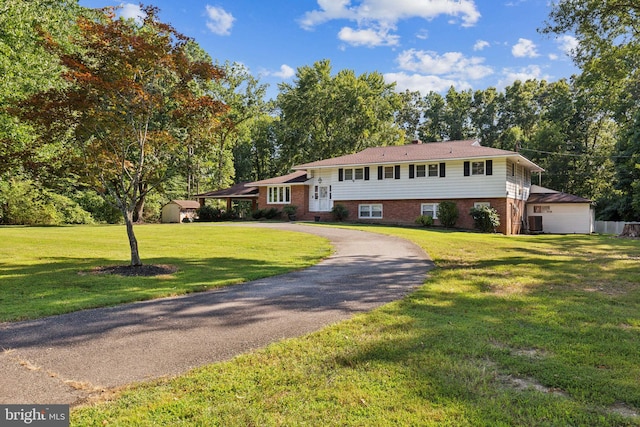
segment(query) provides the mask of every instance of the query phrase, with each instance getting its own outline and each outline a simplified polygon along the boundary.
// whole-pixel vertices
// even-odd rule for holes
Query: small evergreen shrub
[[[331,211],[334,220],[340,222],[341,222],[347,219],[349,214],[348,210],[344,205],[340,204],[335,204]]]
[[[267,209],[264,213],[264,218],[269,219],[276,219],[280,217],[281,215],[281,211],[274,207]]]
[[[433,218],[431,216],[425,215],[420,215],[415,221],[416,224],[419,225],[426,227],[430,227],[433,226],[434,222]]]
[[[456,203],[451,201],[445,201],[438,204],[437,216],[443,226],[447,228],[454,228],[459,217],[459,212]]]
[[[500,225],[500,221],[499,216],[497,212],[494,208],[487,206],[482,206],[478,207],[471,208],[470,214],[474,220],[474,224],[475,228],[483,232],[495,232],[496,228]]]
[[[197,211],[198,221],[203,222],[211,222],[219,220],[220,216],[220,210],[212,206],[208,205],[205,205],[200,207]]]

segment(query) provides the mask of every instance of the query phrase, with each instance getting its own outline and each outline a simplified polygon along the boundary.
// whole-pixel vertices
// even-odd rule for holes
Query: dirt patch
[[[174,274],[178,269],[177,267],[170,265],[143,265],[139,266],[123,265],[118,265],[116,266],[107,266],[97,267],[91,270],[91,274],[97,274],[127,276],[131,276],[150,277]]]

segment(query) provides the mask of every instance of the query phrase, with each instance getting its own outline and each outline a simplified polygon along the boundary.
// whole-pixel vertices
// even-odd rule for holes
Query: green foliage
[[[415,223],[424,227],[429,227],[433,226],[434,222],[434,220],[432,216],[428,215],[421,215],[416,218]]]
[[[123,220],[121,211],[115,207],[115,201],[106,196],[100,195],[93,190],[84,190],[86,191],[77,192],[72,198],[86,211],[90,213],[94,220],[101,223],[116,224],[120,224]]]
[[[444,227],[449,228],[453,228],[456,224],[459,217],[459,211],[457,206],[455,202],[449,201],[444,201],[439,203],[437,215],[440,222]]]
[[[349,212],[347,208],[342,204],[335,204],[331,210],[332,215],[334,220],[340,222],[341,222],[347,219],[349,215]]]
[[[42,188],[32,181],[27,179],[12,178],[8,180],[0,180],[0,223],[15,225],[49,225],[72,224],[89,224],[94,222],[90,213],[86,211],[75,201],[65,196],[57,194]]]
[[[475,228],[483,232],[489,232],[487,233],[495,232],[496,228],[500,225],[500,221],[499,216],[497,212],[494,208],[487,206],[481,206],[479,207],[475,207],[470,209],[470,214],[473,218]]]
[[[267,209],[258,209],[254,211],[251,215],[253,219],[257,220],[262,219],[278,219],[281,215],[283,213],[276,208],[272,207]]]
[[[237,219],[237,215],[233,211],[229,212],[209,205],[205,205],[200,207],[197,211],[198,217],[198,222],[210,222],[229,221]]]

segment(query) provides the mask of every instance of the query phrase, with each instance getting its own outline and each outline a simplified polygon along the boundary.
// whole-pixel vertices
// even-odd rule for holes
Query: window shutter
[[[378,166],[378,180],[382,180],[384,176],[383,173],[383,166]]]
[[[409,178],[412,179],[414,178],[415,174],[415,165],[411,164],[410,166],[409,164]]]
[[[469,161],[465,161],[464,164],[464,176],[470,176],[470,163]]]
[[[395,174],[394,172],[395,179],[400,179],[400,166],[398,165],[395,166],[395,172],[394,170]]]
[[[491,175],[493,174],[492,169],[493,161],[491,160],[486,160],[485,165],[485,174],[487,175]]]
[[[368,181],[369,179],[370,181],[370,166],[369,168],[368,166],[364,168],[364,180]]]
[[[338,173],[338,177],[339,181],[343,181],[344,179],[344,172],[343,168],[339,168]]]
[[[439,164],[439,177],[444,178],[446,175],[446,162],[445,164],[444,162]]]

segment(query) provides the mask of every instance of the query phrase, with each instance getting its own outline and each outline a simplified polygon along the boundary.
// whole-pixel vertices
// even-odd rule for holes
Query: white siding
[[[593,232],[594,228],[594,223],[593,212],[589,203],[558,203],[554,204],[546,203],[527,204],[527,216],[542,216],[543,233],[556,234],[589,234]],[[534,206],[549,206],[549,212],[534,213]]]
[[[332,197],[333,201],[350,200],[384,200],[407,199],[444,199],[467,198],[495,198],[506,197],[507,187],[507,159],[493,159],[493,174],[489,176],[485,175],[478,175],[464,176],[464,161],[460,160],[446,162],[446,174],[445,178],[435,177],[421,177],[409,178],[409,164],[400,164],[400,179],[388,179],[378,180],[378,165],[370,165],[370,180],[347,180],[340,182],[338,178],[338,168],[314,170],[314,181],[311,185],[311,191],[320,176],[323,180],[322,185],[331,181],[332,189]],[[529,188],[531,183],[525,183],[521,180],[521,188]],[[522,191],[522,197],[528,197],[528,191]],[[414,164],[426,164],[421,161]],[[514,198],[514,193],[509,195]]]

